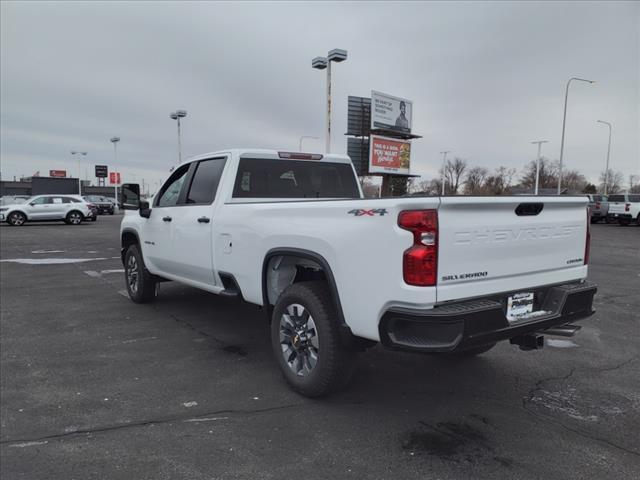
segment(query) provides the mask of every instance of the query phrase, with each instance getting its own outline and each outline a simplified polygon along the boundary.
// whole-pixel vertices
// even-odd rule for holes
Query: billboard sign
[[[66,178],[66,170],[51,170],[49,171],[49,175],[50,177],[61,178]]]
[[[379,129],[388,130],[407,134],[411,133],[412,123],[412,101],[375,91],[372,91],[371,102],[371,130]]]
[[[108,169],[107,165],[95,165],[95,176],[98,178],[107,178],[108,176]]]
[[[369,173],[383,173],[399,175],[409,175],[411,143],[408,141],[374,135],[370,136],[369,161]]]
[[[120,172],[115,172],[111,171],[113,172],[109,172],[109,180],[111,185],[118,185],[121,183],[121,179]]]

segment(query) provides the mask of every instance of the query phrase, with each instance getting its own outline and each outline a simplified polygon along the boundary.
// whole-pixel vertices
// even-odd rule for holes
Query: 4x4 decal
[[[353,209],[346,213],[356,216],[374,216],[376,215],[383,216],[388,213],[386,209]]]

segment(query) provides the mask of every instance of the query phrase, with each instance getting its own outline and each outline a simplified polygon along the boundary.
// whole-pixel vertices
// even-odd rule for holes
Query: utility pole
[[[601,123],[607,125],[609,128],[608,149],[607,150],[606,164],[604,184],[604,190],[603,195],[607,195],[608,186],[609,168],[610,153],[611,143],[612,128],[612,124],[606,121],[598,120],[597,119],[597,123]]]

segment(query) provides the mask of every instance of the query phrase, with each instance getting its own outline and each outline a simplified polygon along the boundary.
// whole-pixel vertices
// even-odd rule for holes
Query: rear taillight
[[[403,253],[403,277],[406,284],[418,286],[436,286],[437,278],[438,236],[438,226],[437,209],[429,210],[409,210],[400,212],[398,219],[398,226],[413,233],[413,245]]]
[[[595,209],[599,209],[601,208],[601,204],[598,202],[596,202],[595,205]]]
[[[630,203],[626,203],[625,206],[625,212],[629,212],[630,210],[631,203],[630,205]]]
[[[591,238],[590,231],[590,211],[588,207],[587,206],[586,228],[586,240],[584,258],[584,265],[587,265],[589,263],[590,245]]]

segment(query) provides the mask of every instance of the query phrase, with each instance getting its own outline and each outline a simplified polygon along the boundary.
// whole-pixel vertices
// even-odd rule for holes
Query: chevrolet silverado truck
[[[140,200],[138,184],[124,184],[121,199],[125,213],[121,226],[122,258],[128,295],[137,304],[154,300],[159,281],[176,281],[223,296],[239,298],[265,308],[270,320],[270,340],[277,363],[290,387],[313,398],[345,387],[354,372],[356,353],[379,343],[388,348],[433,354],[472,356],[486,352],[505,339],[525,350],[543,347],[543,334],[572,336],[580,327],[570,323],[593,315],[592,302],[597,287],[586,280],[590,240],[587,197],[463,196],[364,199],[350,157],[262,150],[229,150],[195,157],[177,166],[151,201]]]

